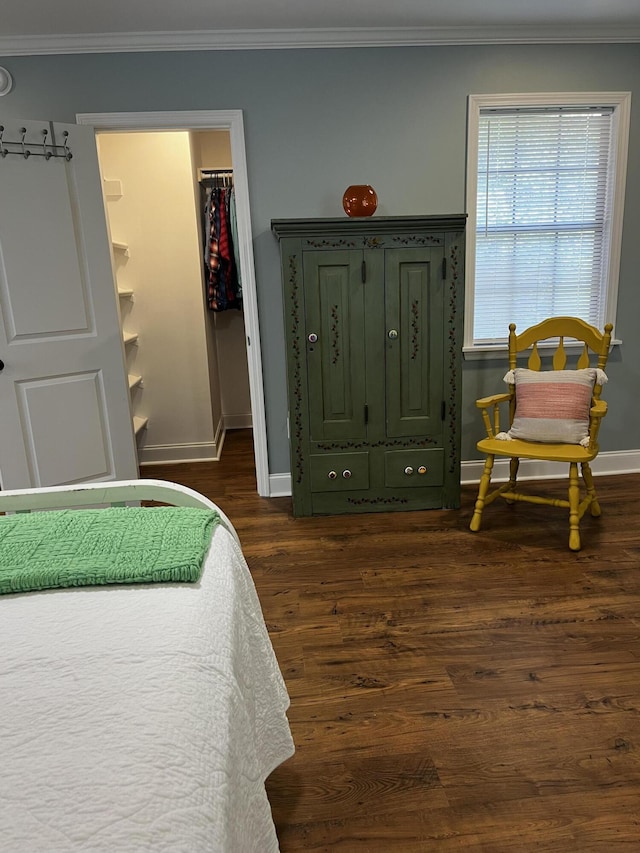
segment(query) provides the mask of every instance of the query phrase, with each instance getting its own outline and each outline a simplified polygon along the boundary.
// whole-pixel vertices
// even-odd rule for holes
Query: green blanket
[[[18,514],[0,517],[0,594],[85,585],[177,582],[194,582],[199,580],[214,526],[220,521],[217,513],[205,509],[174,507],[153,507],[137,508],[116,507],[100,510],[68,510]]]

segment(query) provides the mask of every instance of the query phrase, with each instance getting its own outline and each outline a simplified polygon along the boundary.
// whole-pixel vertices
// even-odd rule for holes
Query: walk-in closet
[[[108,219],[132,409],[140,463],[163,463],[188,460],[211,460],[221,457],[226,429],[250,427],[252,422],[242,300],[242,272],[238,258],[233,256],[233,167],[228,130],[204,131],[122,132],[100,133],[97,138],[103,190]]]

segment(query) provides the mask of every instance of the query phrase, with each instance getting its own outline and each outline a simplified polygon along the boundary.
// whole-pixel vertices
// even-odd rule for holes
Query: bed
[[[264,623],[258,598],[233,525],[222,511],[199,493],[166,481],[140,480],[0,493],[0,513],[16,513],[111,505],[129,507],[152,502],[211,510],[218,513],[199,582],[113,584],[0,594],[0,849],[5,853],[161,853],[268,853],[279,848],[264,782],[273,769],[294,753],[286,715],[289,699]]]

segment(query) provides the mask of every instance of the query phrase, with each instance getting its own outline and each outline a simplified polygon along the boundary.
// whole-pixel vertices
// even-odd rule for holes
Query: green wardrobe
[[[293,507],[296,516],[460,506],[460,382],[463,308],[464,215],[447,216],[274,220],[271,227],[280,241],[286,328]]]

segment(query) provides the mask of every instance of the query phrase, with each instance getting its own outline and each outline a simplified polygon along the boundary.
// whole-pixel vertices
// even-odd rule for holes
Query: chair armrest
[[[500,393],[476,400],[476,407],[482,410],[482,416],[488,438],[493,439],[500,431],[500,427],[499,404],[508,402],[512,400],[512,393]],[[489,409],[493,409],[493,423],[489,415]]]
[[[601,424],[601,420],[607,412],[608,406],[604,400],[598,399],[594,399],[590,408],[590,414],[589,437],[590,438],[589,449],[597,448],[597,444],[599,429]]]
[[[601,418],[607,414],[608,407],[607,403],[603,400],[595,400],[590,409],[590,413],[591,417]]]
[[[484,409],[503,402],[508,402],[511,398],[511,393],[502,393],[500,394],[492,395],[487,397],[478,399],[475,404],[478,408]]]

